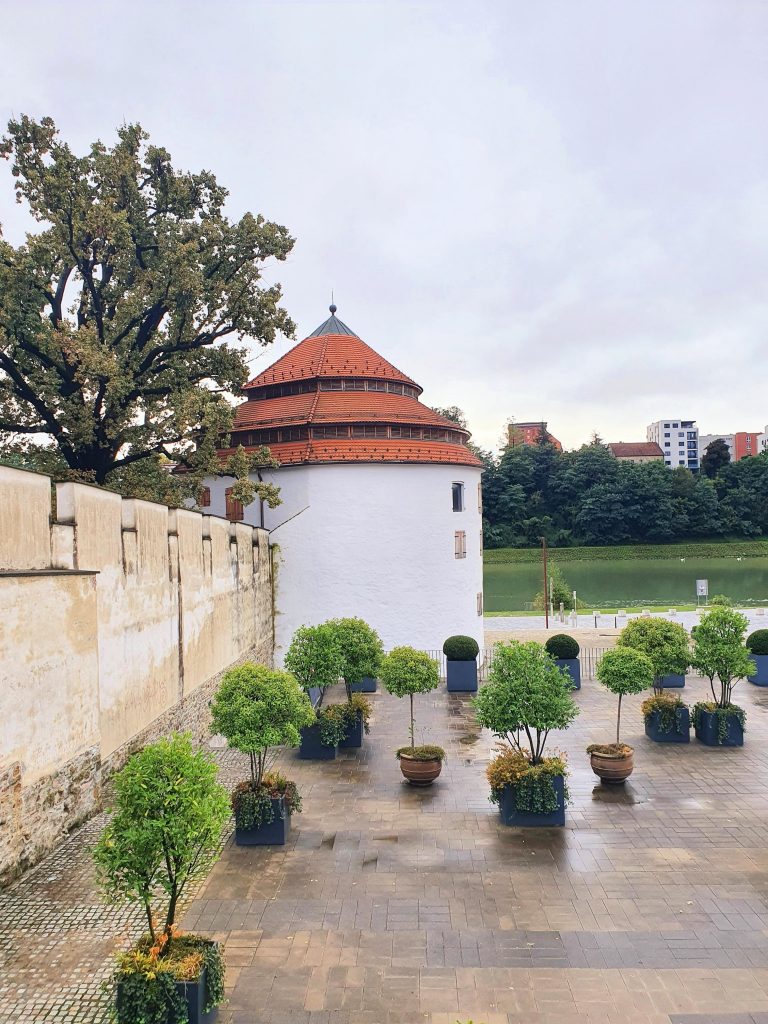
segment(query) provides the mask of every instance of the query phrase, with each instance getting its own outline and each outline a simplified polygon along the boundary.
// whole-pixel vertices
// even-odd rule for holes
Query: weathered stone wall
[[[69,483],[56,485],[56,519],[51,523],[51,486],[49,478],[0,466],[0,883],[36,861],[62,834],[100,807],[103,783],[136,748],[174,729],[190,730],[201,740],[208,730],[208,703],[224,670],[245,659],[271,663],[273,643],[271,567],[267,532],[242,524],[119,496],[96,487]]]

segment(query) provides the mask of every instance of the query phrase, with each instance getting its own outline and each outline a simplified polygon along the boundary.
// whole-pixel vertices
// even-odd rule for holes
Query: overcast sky
[[[607,440],[644,440],[646,423],[667,416],[695,417],[704,433],[762,429],[767,422],[768,232],[768,3],[758,0],[504,0],[497,2],[228,2],[0,2],[0,115],[51,115],[70,144],[82,152],[94,138],[112,142],[118,123],[138,120],[182,169],[211,169],[229,190],[232,217],[248,209],[287,225],[298,241],[289,262],[269,268],[269,279],[282,281],[288,309],[302,338],[325,319],[333,288],[340,317],[368,343],[424,386],[426,403],[462,406],[478,443],[494,448],[507,418],[544,420],[567,447],[584,443],[595,429]],[[0,220],[9,239],[18,242],[22,224],[4,164],[0,173]],[[290,346],[286,341],[253,354],[256,373]]]

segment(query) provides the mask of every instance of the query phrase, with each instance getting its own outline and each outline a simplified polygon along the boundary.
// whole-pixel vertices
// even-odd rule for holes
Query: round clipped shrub
[[[565,634],[556,634],[548,639],[545,644],[545,648],[548,654],[557,660],[572,660],[578,657],[580,649],[578,642],[572,636]]]
[[[748,650],[753,654],[758,655],[768,655],[768,629],[760,629],[751,633],[747,638],[745,645]]]
[[[477,658],[479,651],[479,646],[475,639],[469,636],[455,635],[446,639],[443,646],[443,652],[449,661],[473,661]]]

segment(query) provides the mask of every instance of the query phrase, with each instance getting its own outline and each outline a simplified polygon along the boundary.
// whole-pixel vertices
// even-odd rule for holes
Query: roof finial
[[[334,315],[336,314],[337,308],[334,302],[334,294],[332,289],[332,294],[331,305],[329,306],[329,310],[333,316]]]

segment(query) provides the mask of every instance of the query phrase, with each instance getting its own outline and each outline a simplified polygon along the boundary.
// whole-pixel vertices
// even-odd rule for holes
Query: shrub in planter
[[[751,683],[761,686],[768,686],[768,629],[761,629],[755,631],[748,636],[746,642],[746,648],[750,652],[754,666],[754,671],[747,677]]]
[[[621,706],[623,695],[636,694],[650,687],[654,680],[654,664],[647,655],[633,648],[618,646],[604,653],[597,665],[597,674],[598,681],[618,697],[616,736],[615,743],[590,745],[587,749],[592,769],[603,783],[622,784],[633,771],[633,747],[621,743],[620,736]]]
[[[361,692],[353,692],[345,704],[339,705],[345,718],[345,733],[338,745],[342,748],[361,748],[363,735],[367,735],[370,730],[370,720],[372,713],[372,704]]]
[[[281,746],[296,747],[300,740],[300,730],[316,721],[309,698],[291,674],[251,663],[247,663],[227,671],[211,704],[212,732],[224,735],[230,747],[249,755],[250,780],[236,787],[232,799],[238,845],[262,845],[285,842],[290,824],[290,813],[301,809],[300,798],[294,784],[278,775],[266,772],[275,748]]]
[[[688,743],[690,739],[690,716],[689,709],[679,697],[666,694],[655,694],[644,701],[641,706],[645,722],[645,732],[648,737],[656,742]]]
[[[744,645],[744,635],[748,626],[747,617],[727,607],[718,607],[704,615],[695,632],[692,663],[709,681],[713,701],[699,702],[693,708],[693,719],[696,738],[708,746],[742,746],[745,718],[745,712],[731,701],[733,688],[739,679],[748,677],[754,670],[754,661]]]
[[[448,692],[475,692],[477,688],[477,658],[479,651],[479,647],[475,639],[468,636],[457,635],[449,637],[444,643],[443,650],[447,660],[446,679]]]
[[[311,627],[300,627],[294,634],[284,659],[286,669],[295,676],[301,686],[307,693],[316,692],[318,696],[315,706],[317,713],[317,723],[302,728],[299,758],[324,760],[336,758],[336,745],[344,735],[343,725],[337,712],[326,715],[320,711],[326,690],[337,683],[341,677],[343,662],[339,649],[336,631],[329,623]]]
[[[375,685],[384,651],[381,639],[376,631],[362,619],[350,617],[331,620],[326,624],[334,629],[341,658],[341,674],[344,679],[348,700],[354,692],[375,692]]]
[[[205,937],[180,934],[174,920],[188,886],[206,875],[218,856],[230,810],[228,793],[216,780],[217,768],[205,751],[194,751],[188,735],[175,735],[152,744],[133,756],[114,778],[114,803],[108,822],[93,852],[98,883],[109,903],[137,903],[143,907],[149,932],[131,951],[119,957],[114,979],[117,987],[116,1014],[117,1024],[176,1024],[180,1021],[196,1024],[223,999],[223,960],[218,945]]]
[[[690,664],[690,639],[683,626],[665,619],[638,618],[626,625],[618,637],[618,646],[634,649],[646,655],[651,661],[653,668],[653,689],[660,694],[668,686],[684,686],[684,676]]]
[[[388,692],[400,698],[409,696],[410,710],[409,745],[400,748],[396,751],[402,774],[411,784],[428,785],[439,776],[446,751],[435,745],[416,746],[413,701],[414,694],[432,692],[439,684],[439,674],[437,665],[426,653],[406,646],[396,648],[382,659],[380,674],[383,683]]]
[[[503,824],[535,825],[564,824],[565,805],[568,797],[565,781],[565,766],[562,757],[545,757],[544,749],[550,730],[567,728],[580,711],[573,698],[570,678],[555,665],[543,646],[535,642],[497,644],[488,680],[473,701],[479,723],[493,732],[505,745],[488,770],[492,801],[499,803]]]
[[[580,689],[580,664],[578,657],[580,650],[578,642],[571,636],[567,634],[556,634],[546,640],[545,649],[554,660],[557,666],[567,672],[571,679],[574,689]]]

